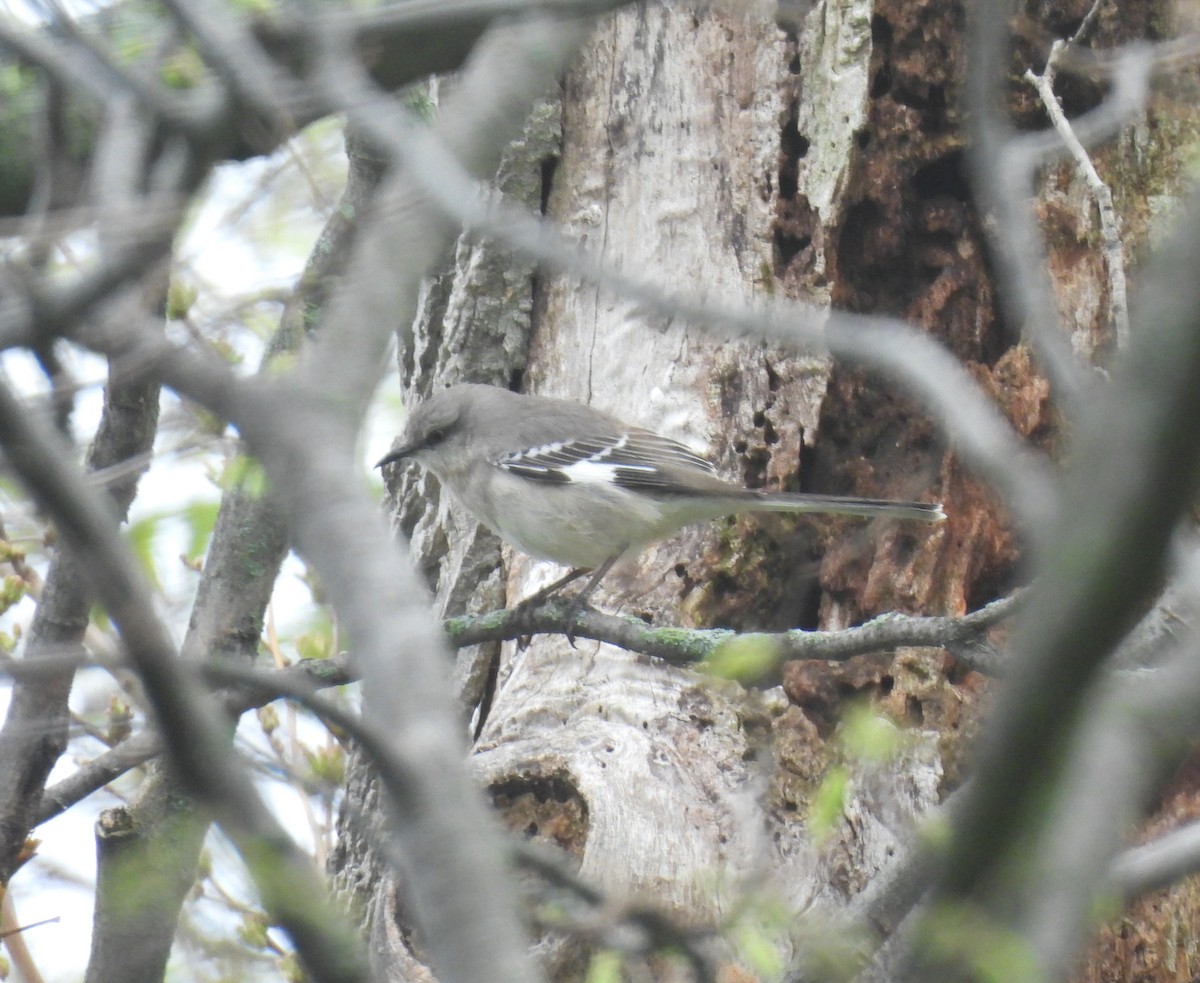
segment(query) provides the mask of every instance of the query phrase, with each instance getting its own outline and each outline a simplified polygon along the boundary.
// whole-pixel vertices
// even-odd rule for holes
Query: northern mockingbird
[[[796,493],[773,493],[743,488],[720,479],[713,464],[683,444],[623,422],[599,410],[567,400],[517,393],[489,385],[459,384],[434,395],[413,410],[399,444],[378,462],[377,467],[410,458],[425,466],[475,518],[522,552],[579,570],[553,586],[558,587],[587,569],[594,573],[571,607],[575,612],[616,561],[691,524],[742,512],[817,513],[939,521],[945,518],[940,504]]]

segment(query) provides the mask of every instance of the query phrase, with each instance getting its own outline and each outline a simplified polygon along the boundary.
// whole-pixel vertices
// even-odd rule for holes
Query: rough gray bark
[[[502,645],[498,679],[471,762],[513,827],[565,848],[587,880],[619,897],[636,895],[699,927],[728,916],[753,891],[782,898],[797,911],[818,903],[841,904],[884,863],[915,816],[936,801],[941,768],[932,739],[918,735],[886,768],[854,764],[846,821],[821,848],[780,794],[780,769],[796,767],[795,714],[779,693],[755,693],[596,643],[539,636],[529,646]],[[794,51],[782,30],[760,13],[651,8],[619,14],[599,29],[563,83],[562,149],[548,189],[547,213],[625,270],[653,269],[672,285],[748,298],[774,287],[779,165],[787,93],[795,85],[837,95],[810,104],[817,140],[800,180],[823,211],[817,224],[834,228],[853,146],[844,116],[863,113],[870,46],[868,5],[858,4],[807,24],[800,80],[788,71]],[[532,312],[519,262],[489,281],[476,275],[487,247],[461,247],[454,267],[430,288],[434,316],[423,317],[401,356],[402,386],[417,399],[436,385],[469,378],[579,399],[712,451],[725,470],[752,484],[796,488],[802,448],[816,440],[827,364],[756,343],[728,343],[676,323],[649,320],[627,301],[565,277],[534,282]],[[704,527],[686,531],[609,577],[595,603],[665,623],[706,623],[725,602],[714,594],[715,557],[736,545],[744,529]],[[401,527],[412,530],[444,611],[453,612],[486,571],[496,547],[489,533],[481,555],[474,525],[439,497],[421,513],[411,496],[430,482],[413,469],[399,489]],[[370,857],[344,821],[340,876],[369,883],[375,938],[409,974],[414,955],[388,885],[368,876]],[[747,601],[741,617],[758,626],[800,623],[810,585],[802,579],[772,592],[766,608]],[[585,968],[591,946],[550,932],[537,947],[554,979],[573,978]],[[513,604],[559,572],[506,549],[505,595]],[[818,783],[829,751],[807,750],[808,781]],[[497,603],[497,583],[484,575],[485,589],[467,604],[483,608]],[[471,297],[471,321],[454,315],[456,297]],[[791,540],[797,534],[772,527],[765,538]],[[784,750],[772,745],[771,731],[781,731]],[[781,958],[794,955],[781,938]]]
[[[1193,637],[1174,643],[1149,620],[1150,684],[1085,693],[1146,603],[1195,486],[1196,349],[1195,228],[1184,227],[1125,332],[1116,322],[1120,244],[1110,222],[1103,267],[1064,275],[1090,236],[1077,197],[1043,194],[1036,217],[1025,201],[1055,141],[1036,131],[1051,88],[1004,90],[1001,66],[1038,60],[1035,40],[1009,37],[1008,4],[975,4],[974,56],[966,58],[960,4],[830,0],[782,33],[758,7],[634,10],[607,23],[565,84],[561,117],[545,111],[512,156],[506,183],[528,204],[539,204],[603,257],[552,280],[577,253],[543,229],[539,273],[491,248],[463,243],[400,347],[407,388],[418,394],[461,376],[578,397],[711,449],[746,484],[910,497],[939,485],[951,518],[937,530],[747,521],[691,530],[615,573],[600,603],[662,623],[765,627],[854,624],[881,610],[970,610],[1012,584],[1018,548],[984,482],[1038,538],[1045,574],[1015,640],[1026,660],[999,706],[980,778],[951,816],[959,831],[943,894],[990,905],[1055,978],[1070,971],[1120,835],[1195,733]],[[488,173],[575,35],[545,17],[491,37],[433,126],[448,155],[359,69],[361,33],[338,34],[323,17],[261,31],[205,20],[195,0],[164,5],[204,52],[217,100],[202,120],[185,100],[140,85],[79,39],[0,29],[0,40],[55,77],[54,110],[66,89],[93,98],[91,68],[112,85],[94,178],[107,261],[77,275],[6,275],[0,344],[44,352],[54,336],[128,356],[236,425],[270,476],[300,548],[323,580],[366,683],[362,718],[322,711],[359,740],[383,775],[378,791],[358,768],[344,826],[343,885],[366,898],[378,963],[392,976],[421,977],[426,951],[448,980],[532,977],[500,848],[461,766],[466,713],[449,697],[448,653],[413,570],[388,542],[350,453],[394,320],[414,321],[420,280],[464,218],[499,235],[528,230],[510,210],[487,226],[468,174]],[[562,627],[559,604],[488,620],[458,664],[463,704],[475,705],[476,772],[512,829],[562,847],[584,881],[521,854],[554,890],[538,948],[556,977],[580,976],[594,948],[684,951],[703,979],[744,960],[738,934],[766,898],[788,904],[775,955],[812,954],[796,909],[847,907],[840,922],[900,933],[875,966],[903,965],[924,854],[864,894],[916,813],[959,779],[979,692],[973,661],[902,649],[893,658],[787,662],[780,690],[750,691],[595,643],[482,646],[516,624]],[[97,300],[146,276],[202,174],[248,124],[277,137],[292,120],[343,108],[391,164],[373,221],[329,307],[330,324],[282,374],[246,380],[193,347],[94,308]],[[265,900],[315,975],[370,975],[309,868],[234,762],[215,705],[180,668],[143,582],[105,512],[48,431],[0,386],[6,458],[83,550],[145,683],[179,773],[224,817]],[[159,774],[138,805],[147,824],[113,812],[103,833],[94,979],[153,977],[202,827]],[[406,499],[396,523],[420,540],[443,614],[517,599],[550,572],[505,553],[442,500],[427,514]],[[229,581],[202,595],[189,648],[251,650],[282,534],[245,500],[229,505],[210,561],[240,560]],[[1112,132],[1148,106],[1125,82],[1165,69],[1169,47],[1094,54],[1114,71],[1113,96],[1078,122],[1082,133]],[[1165,7],[1068,0],[1045,17],[1083,18],[1101,40],[1157,36]],[[144,893],[123,892],[122,855],[179,824],[188,843]],[[516,0],[416,1],[361,12],[363,31],[382,18],[443,17],[470,38],[470,17]],[[67,133],[52,126],[44,217],[70,223]],[[700,333],[706,320],[755,337],[828,343],[832,364]],[[12,792],[33,794],[57,744],[15,741]],[[956,458],[897,391],[844,356],[908,387],[956,441]],[[63,675],[17,713],[62,724]],[[1076,443],[1061,481],[1048,453],[1063,420]],[[907,727],[845,719],[852,693]],[[1000,291],[1032,348],[1003,337],[993,299]],[[12,848],[30,819],[23,801],[0,818]],[[1103,382],[1069,348],[1094,355],[1119,348]],[[634,633],[630,621],[590,616],[615,643]],[[82,595],[68,589],[67,634],[79,631]],[[1059,245],[1044,250],[1036,220],[1050,216]],[[975,937],[965,934],[965,973],[979,976]],[[968,68],[976,73],[966,114],[955,95]],[[1070,317],[1055,319],[1049,279],[1068,277],[1057,298]],[[684,971],[653,955],[648,972],[667,979]],[[641,276],[647,269],[682,292],[671,298]],[[153,924],[119,907],[154,904]],[[618,291],[611,268],[637,272]]]
[[[415,328],[398,349],[405,393],[415,400],[459,377],[505,385],[524,371],[534,278],[532,263],[516,261],[494,244],[459,237],[444,269],[428,280]],[[414,558],[436,595],[436,613],[446,616],[490,610],[504,605],[499,539],[452,507],[434,480],[409,470],[393,492],[395,529],[410,540]],[[378,792],[370,765],[355,748],[347,763],[349,807],[339,815],[338,837],[328,865],[336,888],[357,904],[370,924],[380,960],[398,960],[409,966],[409,954],[389,937],[395,921],[383,913],[396,911],[395,889],[389,865],[375,852]],[[532,208],[538,208],[543,194],[543,170],[558,156],[560,139],[557,102],[552,100],[535,108],[520,139],[507,147],[497,177],[497,189]],[[462,650],[456,657],[456,687],[464,705],[464,723],[481,695],[500,646],[491,643]]]

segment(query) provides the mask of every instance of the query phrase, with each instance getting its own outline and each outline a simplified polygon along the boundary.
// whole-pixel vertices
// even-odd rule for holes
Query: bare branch
[[[1104,689],[1084,710],[1084,721],[1074,744],[1067,771],[1044,823],[1049,828],[1036,853],[1044,862],[1025,889],[1032,902],[1023,914],[1022,926],[1041,965],[1051,978],[1067,978],[1094,924],[1097,903],[1109,888],[1106,869],[1131,827],[1141,820],[1156,791],[1186,756],[1200,732],[1200,679],[1194,645],[1181,646],[1173,665],[1156,671],[1145,680],[1120,679]],[[1168,869],[1161,866],[1155,873],[1162,876]]]
[[[375,505],[346,475],[353,472],[353,434],[379,371],[391,326],[412,313],[420,273],[441,250],[433,218],[411,199],[409,177],[399,173],[379,194],[382,219],[363,232],[341,296],[329,313],[337,357],[313,360],[287,380],[242,385],[201,358],[128,331],[123,337],[90,337],[89,342],[138,359],[154,351],[154,366],[173,387],[234,420],[265,467],[299,546],[317,571],[351,637],[367,683],[368,700],[408,774],[419,778],[420,795],[394,800],[394,831],[408,857],[440,857],[440,864],[411,864],[409,878],[426,944],[441,971],[461,979],[527,978],[531,975],[509,891],[499,867],[499,851],[462,768],[458,714],[450,698],[439,635],[423,609],[423,590],[382,529]],[[497,118],[520,125],[533,97],[551,83],[557,66],[579,37],[579,27],[537,23],[502,32],[461,80],[457,105],[445,107],[439,121],[453,133],[460,153],[482,172],[492,170],[506,138],[504,127],[477,115],[497,108],[497,90],[510,105]],[[398,638],[413,646],[403,668],[395,655]],[[463,923],[474,926],[469,938],[460,931]]]
[[[576,919],[556,924],[556,928],[591,934],[606,946],[643,955],[666,949],[681,951],[693,967],[698,981],[716,981],[715,968],[699,942],[712,934],[711,930],[688,929],[667,913],[651,905],[638,903],[615,904],[605,893],[565,868],[560,859],[519,839],[506,844],[518,866],[537,873],[553,885],[564,888],[589,905],[597,915],[588,924]],[[274,690],[299,702],[355,740],[374,764],[383,782],[398,796],[419,795],[419,788],[405,771],[405,764],[393,751],[391,741],[365,718],[320,695],[312,678],[300,673],[261,670],[234,663],[211,661],[204,666],[204,675],[214,681],[238,684],[241,690],[263,692]]]
[[[187,202],[183,194],[172,191],[153,194],[140,201],[137,210],[126,210],[122,241],[104,254],[93,268],[65,281],[39,282],[15,268],[0,269],[0,277],[19,281],[0,298],[0,348],[24,346],[35,349],[56,336],[69,334],[80,318],[123,286],[130,285],[153,273],[162,257],[170,252],[170,245],[183,218]],[[198,174],[187,174],[188,180],[198,180]]]
[[[932,410],[936,422],[947,430],[963,458],[1002,490],[1013,512],[1029,527],[1049,522],[1056,503],[1045,460],[1021,441],[956,359],[937,342],[898,319],[863,316],[777,300],[745,305],[693,292],[681,293],[619,271],[582,244],[561,234],[552,224],[520,210],[487,203],[457,160],[440,145],[438,137],[415,125],[399,108],[366,91],[362,78],[341,72],[335,80],[337,97],[350,105],[351,115],[373,140],[406,162],[438,208],[473,233],[497,239],[552,270],[587,279],[638,302],[643,311],[682,319],[694,324],[823,351],[863,364],[897,381]]]
[[[193,107],[195,100],[185,102],[160,85],[151,73],[122,65],[105,45],[97,42],[74,18],[60,9],[54,19],[55,33],[34,29],[0,31],[0,43],[24,59],[39,65],[52,77],[71,84],[74,91],[85,93],[101,102],[128,97],[141,106],[145,113],[166,128],[194,133],[197,120]]]
[[[84,637],[91,597],[78,556],[68,549],[61,551],[52,564],[42,591],[23,661],[25,666],[46,669],[16,684],[0,738],[0,759],[6,763],[0,771],[0,828],[4,834],[0,847],[0,870],[7,882],[31,825],[37,802],[28,790],[41,788],[66,745],[68,716],[67,699],[75,672],[72,666],[50,666],[64,648],[74,652]],[[88,456],[88,467],[93,473],[143,455],[152,445],[157,426],[159,387],[155,382],[122,382],[112,379],[106,389],[104,411]],[[116,514],[123,517],[132,502],[144,465],[109,485],[108,495]]]
[[[88,93],[99,101],[111,93],[97,85],[99,76],[115,88],[133,96],[164,123],[181,122],[172,102],[154,87],[116,64],[102,48],[89,42],[82,32],[73,32],[74,46],[70,48],[59,38],[52,37],[44,31],[21,27],[14,21],[0,17],[0,49],[6,49],[19,60],[42,69],[47,75],[76,92]]]
[[[586,608],[577,614],[573,625],[568,624],[569,603],[553,600],[531,608],[525,606],[478,616],[452,618],[446,622],[446,631],[453,644],[460,647],[491,641],[510,640],[540,633],[564,633],[571,627],[576,638],[588,638],[661,659],[669,664],[693,664],[710,658],[731,642],[762,647],[774,657],[774,666],[790,659],[845,660],[861,654],[905,646],[947,648],[967,667],[993,675],[1003,673],[1003,659],[981,643],[986,631],[1014,613],[1024,595],[1013,595],[960,618],[942,617],[919,617],[887,613],[856,627],[834,631],[793,630],[776,633],[739,633],[723,629],[654,628],[638,618],[607,615]]]
[[[1126,899],[1168,886],[1200,871],[1200,823],[1189,823],[1146,844],[1127,850],[1115,859],[1109,871],[1112,884]]]
[[[212,64],[221,77],[226,98],[244,103],[258,119],[256,141],[265,149],[274,147],[298,130],[297,119],[314,117],[320,109],[310,105],[306,90],[292,82],[255,42],[245,23],[229,8],[214,13],[211,3],[203,11],[191,0],[165,0],[165,5],[179,24],[195,37],[208,62]],[[212,119],[215,125],[225,120]]]
[[[390,91],[435,73],[457,71],[494,20],[540,12],[561,16],[593,16],[628,4],[628,0],[413,0],[366,9],[279,10],[247,20],[232,14],[221,21],[229,25],[210,38],[202,20],[195,23],[206,38],[219,42],[218,63],[226,78],[239,78],[243,101],[226,99],[218,84],[203,83],[187,93],[166,92],[138,74],[138,67],[126,69],[114,63],[97,65],[94,54],[13,26],[10,21],[0,22],[0,46],[42,69],[89,103],[95,100],[97,77],[121,92],[133,92],[142,107],[168,127],[190,136],[208,159],[239,160],[271,151],[289,134],[337,110],[312,97],[312,87],[292,86],[292,77],[303,78],[309,70],[316,39],[334,35],[352,40],[354,60],[368,60],[374,83]],[[288,127],[264,127],[261,121],[277,118],[273,107],[258,100],[239,72],[265,73],[287,99]],[[0,214],[21,216],[29,212],[33,167],[28,177],[0,183]],[[228,58],[230,39],[235,32],[241,40],[237,44],[258,70]],[[16,126],[32,127],[27,113],[16,107],[7,118]],[[123,26],[119,5],[113,24]]]
[[[1038,587],[1032,594],[1014,646],[1016,657],[1009,683],[1001,693],[977,760],[977,777],[965,799],[937,900],[979,898],[996,870],[1013,860],[1010,851],[1032,833],[1030,800],[1045,795],[1078,730],[1084,702],[1095,674],[1139,616],[1165,571],[1170,541],[1181,513],[1192,500],[1200,474],[1179,462],[1195,460],[1200,450],[1200,337],[1200,234],[1200,196],[1193,194],[1182,210],[1175,234],[1150,264],[1133,310],[1135,327],[1131,344],[1114,365],[1111,388],[1095,397],[1080,418],[1078,439],[1063,481],[1064,501],[1059,524],[1037,545]],[[1124,448],[1118,460],[1111,448]]]
[[[24,983],[44,983],[44,979],[24,939],[24,932],[28,929],[52,921],[58,921],[57,917],[28,925],[20,924],[13,897],[13,892],[6,886],[0,899],[0,936],[9,953],[18,978]]]
[[[846,660],[855,656],[900,647],[936,647],[949,649],[965,667],[993,675],[1003,674],[1003,658],[983,642],[986,632],[1018,610],[1022,595],[1013,595],[960,618],[922,617],[886,614],[855,628],[828,632],[799,630],[743,635],[721,629],[656,629],[637,619],[603,614],[588,608],[574,614],[575,637],[611,644],[679,666],[700,663],[731,641],[744,639],[767,647],[777,663],[790,659]],[[321,689],[358,681],[350,656],[339,655],[326,660],[301,662],[282,670],[261,670],[248,666],[207,660],[201,665],[205,676],[211,682],[241,684],[218,697],[225,714],[234,717],[283,697],[295,697],[323,717],[326,704],[306,699]],[[161,738],[149,731],[134,735],[45,790],[33,825],[40,825],[128,771],[163,752]],[[442,626],[451,645],[458,648],[490,641],[511,641],[542,633],[562,634],[567,630],[569,604],[552,600],[541,605],[448,619]],[[326,719],[344,726],[341,708]],[[83,664],[78,658],[68,657],[66,663],[72,667]],[[13,675],[20,674],[20,666],[12,666]]]
[[[163,744],[158,734],[152,731],[144,731],[129,738],[76,769],[72,774],[45,789],[42,793],[33,825],[39,825],[59,815],[80,801],[134,768],[139,766],[162,752]]]
[[[1101,233],[1101,247],[1109,277],[1110,295],[1110,313],[1119,349],[1128,345],[1129,326],[1123,243],[1119,219],[1114,206],[1111,191],[1099,175],[1091,159],[1066,117],[1054,91],[1056,65],[1069,44],[1056,39],[1044,70],[1040,76],[1027,69],[1025,77],[1036,88],[1053,126],[1083,175],[1097,207]],[[1092,18],[1099,8],[1099,1],[1088,14]],[[1081,33],[1088,22],[1086,18]]]
[[[1037,352],[1041,367],[1051,381],[1053,396],[1072,415],[1089,384],[1082,366],[1077,362],[1057,316],[1057,306],[1049,278],[1043,243],[1030,206],[1034,163],[1027,154],[1014,152],[1016,132],[1005,114],[1004,100],[1010,16],[1015,6],[1011,0],[999,0],[970,7],[967,95],[970,125],[969,163],[974,195],[984,216],[986,231],[996,255],[1001,297],[1011,329],[1027,336]]]
[[[159,720],[176,765],[238,845],[269,913],[288,931],[302,959],[317,978],[368,979],[358,946],[335,912],[320,901],[325,892],[319,877],[259,798],[249,778],[236,767],[226,752],[225,728],[216,709],[206,695],[177,671],[171,638],[153,615],[154,604],[127,544],[119,536],[111,513],[103,508],[69,464],[53,432],[27,416],[8,390],[0,387],[0,438],[13,468],[52,515],[88,570],[105,572],[92,584],[118,626]]]
[[[1023,911],[1021,926],[1042,966],[1051,978],[1066,978],[1093,924],[1097,898],[1107,890],[1105,871],[1127,835],[1153,801],[1157,789],[1189,754],[1200,731],[1200,663],[1195,656],[1200,633],[1195,625],[1184,625],[1159,654],[1161,667],[1152,672],[1110,678],[1090,696],[1080,712],[1081,721],[1068,752],[1064,772],[1045,811],[1043,839],[1033,847],[1040,859],[1029,878],[1029,904]],[[1183,593],[1200,598],[1200,544],[1192,540],[1182,553],[1178,579]]]
[[[1073,44],[1059,51],[1056,68],[1089,74],[1098,74],[1111,81],[1112,89],[1106,100],[1098,106],[1070,121],[1076,140],[1086,148],[1110,139],[1145,112],[1149,98],[1149,84],[1155,73],[1165,69],[1174,62],[1167,52],[1181,50],[1180,45],[1185,44],[1189,57],[1195,58],[1200,49],[1197,42],[1173,41],[1154,45],[1132,44],[1102,57],[1099,53],[1092,53],[1092,62],[1081,64],[1080,49]],[[1014,153],[1027,155],[1030,169],[1061,158],[1065,145],[1056,131],[1022,134],[1014,140]],[[1094,73],[1085,70],[1093,63],[1101,65],[1104,72]]]

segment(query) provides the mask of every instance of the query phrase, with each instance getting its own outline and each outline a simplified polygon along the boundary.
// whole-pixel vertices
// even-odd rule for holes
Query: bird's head
[[[413,410],[398,444],[375,464],[379,468],[406,459],[416,460],[438,474],[440,463],[453,455],[455,444],[463,439],[463,425],[474,404],[473,395],[474,386],[460,385],[436,393]]]

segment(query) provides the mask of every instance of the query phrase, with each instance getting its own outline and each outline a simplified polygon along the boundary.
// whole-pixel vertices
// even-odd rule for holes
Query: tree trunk
[[[604,23],[564,81],[561,106],[539,111],[500,179],[501,188],[554,218],[617,269],[715,299],[780,294],[863,312],[899,315],[937,336],[966,362],[1027,437],[1053,433],[1045,388],[1024,348],[1005,338],[965,175],[958,93],[963,71],[962,9],[954,2],[845,1],[818,5],[798,22],[781,25],[765,11],[727,4],[702,12],[670,6],[626,11]],[[563,848],[585,879],[616,897],[648,899],[692,926],[761,915],[763,899],[783,901],[791,911],[842,907],[887,863],[918,817],[956,785],[982,682],[943,653],[912,649],[842,663],[793,663],[780,669],[781,688],[746,688],[590,641],[538,636],[528,644],[459,654],[466,706],[493,690],[476,719],[475,769],[513,831]],[[626,297],[568,277],[545,278],[490,245],[462,243],[401,355],[402,386],[416,399],[454,380],[484,381],[579,400],[706,449],[726,475],[753,487],[944,500],[950,520],[938,527],[835,519],[751,518],[692,527],[609,575],[592,603],[661,624],[752,629],[845,627],[885,611],[960,614],[1001,594],[1014,583],[1017,547],[993,504],[906,396],[861,369],[647,315]],[[513,604],[562,572],[510,551],[456,510],[425,478],[411,473],[395,491],[398,526],[413,537],[446,614]],[[418,965],[392,887],[349,821],[333,866],[369,906],[378,956],[395,978],[411,978]],[[858,699],[898,728],[881,760],[856,751],[847,711]],[[593,950],[576,937],[546,933],[540,941],[552,979],[579,978]],[[351,778],[351,808],[370,814],[369,780]],[[823,820],[815,803],[834,786],[844,793],[839,810]],[[729,941],[718,958],[754,969],[750,955]],[[791,958],[794,941],[783,928],[770,936],[779,958]],[[673,978],[680,967],[655,963],[659,978]]]

